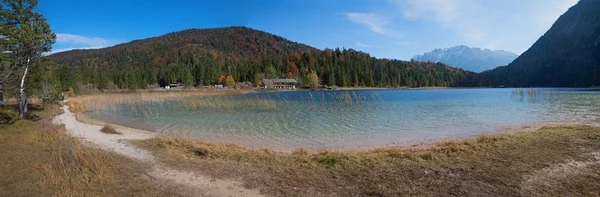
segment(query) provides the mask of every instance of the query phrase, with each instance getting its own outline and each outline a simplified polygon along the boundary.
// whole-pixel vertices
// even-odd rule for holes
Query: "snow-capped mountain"
[[[436,49],[430,52],[428,52],[422,55],[417,55],[412,58],[413,60],[418,61],[442,62],[451,66],[456,67],[475,72],[481,72],[485,70],[489,70],[497,67],[507,65],[517,58],[519,56],[514,53],[502,50],[494,50],[475,48],[471,48],[467,46],[462,45],[443,49]]]

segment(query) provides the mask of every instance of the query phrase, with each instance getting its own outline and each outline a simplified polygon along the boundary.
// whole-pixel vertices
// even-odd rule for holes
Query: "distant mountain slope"
[[[225,28],[191,29],[170,33],[162,36],[133,41],[128,43],[102,49],[76,50],[62,52],[50,55],[51,58],[60,60],[77,58],[98,56],[102,57],[107,55],[124,53],[129,54],[139,53],[135,58],[153,58],[173,50],[188,50],[203,53],[208,51],[212,51],[229,55],[238,58],[243,58],[254,57],[262,54],[271,55],[276,55],[299,50],[316,50],[318,49],[306,45],[290,41],[282,37],[265,32],[252,29],[245,27],[229,27]]]
[[[134,41],[116,46],[100,49],[67,51],[50,55],[51,59],[62,65],[61,69],[67,74],[61,80],[73,87],[91,85],[101,89],[112,88],[135,89],[178,82],[182,82],[188,86],[204,86],[219,83],[220,76],[231,75],[235,81],[260,82],[262,78],[293,78],[307,85],[309,75],[316,73],[321,84],[342,86],[397,87],[454,86],[466,86],[482,82],[476,74],[439,63],[414,62],[373,58],[369,54],[351,49],[328,49],[322,50],[302,44],[265,32],[245,27],[229,27],[210,29],[191,29],[172,33],[157,37]]]
[[[495,50],[493,51],[488,49],[472,48],[462,45],[444,49],[436,49],[430,52],[428,52],[422,55],[417,55],[412,58],[416,61],[420,61],[425,62],[429,61],[434,62],[441,62],[449,65],[450,66],[456,67],[475,72],[480,72],[498,67],[507,65],[518,57],[518,55],[511,52],[500,50]]]
[[[486,72],[481,74],[487,80],[490,85],[518,86],[569,87],[583,87],[596,86],[600,85],[600,0],[581,0],[560,17],[546,33],[525,52],[513,62],[509,65]]]

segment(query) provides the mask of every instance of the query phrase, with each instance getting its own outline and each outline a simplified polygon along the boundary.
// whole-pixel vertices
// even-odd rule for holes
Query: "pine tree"
[[[22,119],[27,110],[25,84],[29,68],[38,63],[37,60],[41,57],[43,52],[50,52],[51,46],[56,40],[56,35],[50,29],[49,25],[46,21],[45,17],[35,11],[37,4],[37,0],[3,0],[0,12],[0,24],[1,28],[0,33],[4,50],[9,51],[10,59],[15,65],[24,70],[20,80],[19,89],[19,119]]]

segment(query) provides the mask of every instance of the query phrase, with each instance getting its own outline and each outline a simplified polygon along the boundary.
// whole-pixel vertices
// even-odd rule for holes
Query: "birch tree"
[[[2,6],[0,12],[0,35],[3,44],[10,61],[14,64],[16,68],[23,72],[20,76],[19,85],[19,119],[22,119],[27,110],[25,83],[30,66],[34,66],[43,53],[51,51],[51,45],[56,41],[56,35],[50,29],[49,25],[44,17],[35,10],[38,0],[2,0]]]

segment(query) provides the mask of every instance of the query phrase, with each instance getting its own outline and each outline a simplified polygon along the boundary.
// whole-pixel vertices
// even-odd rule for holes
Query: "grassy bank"
[[[64,129],[51,123],[52,118],[60,112],[57,106],[51,106],[42,111],[37,111],[33,107],[31,112],[39,117],[36,121],[26,120],[17,121],[12,124],[6,124],[0,125],[0,196],[172,196],[176,195],[173,188],[167,188],[152,182],[144,174],[148,166],[108,152],[83,145],[80,141],[67,135]]]
[[[444,142],[427,149],[386,149],[358,152],[329,152],[309,153],[303,150],[299,150],[293,153],[280,153],[267,150],[251,150],[231,145],[213,145],[197,141],[165,138],[158,138],[135,142],[139,146],[152,150],[161,162],[183,169],[191,169],[216,178],[236,178],[244,181],[247,188],[259,188],[262,192],[276,196],[485,196],[600,196],[600,128],[588,126],[561,126],[559,127],[545,127],[537,131],[512,134],[500,134],[492,136],[481,136],[473,140]]]

